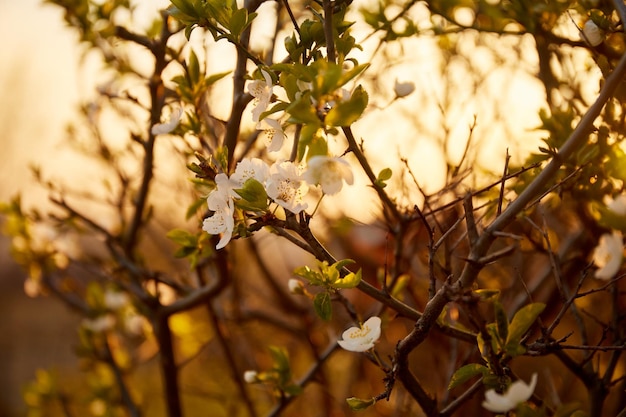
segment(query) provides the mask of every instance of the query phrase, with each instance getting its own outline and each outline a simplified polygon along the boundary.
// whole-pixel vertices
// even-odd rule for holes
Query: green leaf
[[[323,292],[317,294],[314,299],[313,305],[315,310],[317,314],[322,320],[326,321],[330,320],[332,315],[332,311],[331,298],[329,292]]]
[[[273,369],[280,373],[290,372],[290,368],[288,355],[285,349],[281,347],[273,346],[269,346],[270,353],[272,357],[274,364]]]
[[[488,368],[484,365],[472,363],[463,366],[456,371],[453,375],[448,386],[448,390],[451,390],[456,387],[464,383],[470,379],[476,376],[480,375],[484,375],[489,372]]]
[[[365,410],[366,409],[374,404],[375,404],[376,400],[373,398],[367,400],[361,399],[355,397],[351,397],[346,399],[346,401],[351,409],[355,411]]]
[[[380,171],[375,182],[376,185],[381,188],[385,188],[387,186],[386,181],[390,179],[392,176],[392,170],[389,168],[384,168],[384,169]]]
[[[242,8],[235,11],[232,15],[230,19],[230,30],[232,35],[237,39],[238,39],[245,28],[248,24],[248,12],[246,8]]]
[[[362,272],[360,268],[356,273],[351,273],[342,278],[337,279],[332,285],[335,288],[342,288],[344,289],[357,287],[362,279]]]
[[[324,120],[325,123],[330,126],[349,126],[360,118],[368,103],[368,93],[360,86],[358,86],[353,93],[349,100],[340,102],[329,111]]]
[[[508,354],[515,357],[520,353],[520,342],[522,337],[528,330],[545,308],[547,306],[543,303],[532,303],[520,309],[514,316],[509,325],[509,331],[505,348]]]
[[[231,73],[231,71],[224,71],[226,72],[222,72],[214,74],[213,74],[206,78],[204,82],[205,86],[207,87],[213,84]]]
[[[183,246],[191,246],[195,247],[197,244],[197,236],[185,230],[179,229],[173,229],[166,234],[166,237],[175,242]]]
[[[298,159],[302,160],[306,154],[307,160],[316,155],[326,156],[328,153],[328,144],[322,130],[318,125],[308,124],[309,125],[304,125],[301,131],[300,139],[298,145]]]
[[[171,0],[171,3],[180,11],[191,17],[197,17],[196,12],[192,3],[188,0]]]
[[[235,202],[237,206],[245,210],[256,211],[266,211],[268,207],[268,197],[265,188],[260,182],[253,178],[249,178],[244,184],[242,188],[233,190],[243,198]]]
[[[285,110],[290,116],[288,120],[289,123],[300,124],[311,124],[315,126],[320,126],[320,120],[316,112],[311,103],[310,92],[306,92],[297,100],[292,102]]]
[[[307,265],[303,267],[299,267],[294,270],[294,274],[307,280],[312,285],[323,285],[324,279],[320,272],[311,270]]]
[[[507,340],[508,334],[508,319],[503,307],[501,303],[497,299],[494,303],[494,310],[496,326],[499,338],[502,340]]]
[[[194,86],[198,84],[200,79],[200,67],[199,62],[197,56],[192,48],[189,55],[188,72],[191,83]]]
[[[357,263],[353,260],[351,259],[342,259],[344,260],[340,260],[331,265],[334,268],[338,271],[339,271],[345,267],[347,265],[353,264]]]
[[[342,86],[360,74],[368,68],[370,64],[361,64],[363,65],[358,65],[343,73],[339,81],[339,86]]]

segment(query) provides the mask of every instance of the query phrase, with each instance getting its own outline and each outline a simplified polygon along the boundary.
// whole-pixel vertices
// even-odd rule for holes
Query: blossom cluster
[[[308,168],[290,161],[278,161],[270,166],[262,160],[257,158],[246,158],[238,163],[234,172],[230,177],[223,173],[218,174],[215,179],[216,187],[209,195],[207,199],[208,209],[214,213],[203,221],[203,230],[212,235],[221,234],[221,238],[215,249],[221,249],[231,240],[235,225],[235,218],[238,214],[237,203],[242,200],[243,189],[250,180],[263,187],[263,202],[255,206],[258,211],[264,211],[267,207],[267,198],[290,212],[297,214],[306,209],[309,205],[303,200],[309,189],[309,185],[320,185],[322,190],[326,194],[333,194],[340,191],[344,181],[351,185],[353,181],[352,172],[347,162],[337,157],[315,156],[309,160]]]

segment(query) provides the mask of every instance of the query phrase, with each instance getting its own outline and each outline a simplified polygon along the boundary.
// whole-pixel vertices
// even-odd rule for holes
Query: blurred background
[[[86,81],[79,79],[77,69],[80,56],[76,36],[64,27],[61,12],[52,6],[42,5],[40,0],[26,0],[20,1],[0,0],[0,37],[4,40],[0,52],[0,176],[0,201],[8,201],[18,193],[29,204],[46,206],[46,198],[41,189],[33,185],[29,164],[41,164],[68,167],[65,173],[69,178],[77,173],[72,167],[71,157],[60,148],[66,122],[73,114],[79,91]],[[22,391],[24,385],[35,376],[36,369],[54,367],[58,369],[76,368],[76,359],[73,353],[78,318],[56,300],[44,297],[36,299],[27,297],[23,290],[23,274],[10,258],[8,237],[0,236],[0,348],[0,416],[13,416],[23,410]]]

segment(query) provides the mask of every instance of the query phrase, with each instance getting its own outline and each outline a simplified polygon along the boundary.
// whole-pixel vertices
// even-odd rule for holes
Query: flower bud
[[[247,383],[251,384],[257,382],[258,382],[258,372],[254,370],[248,370],[244,372],[243,377],[244,381]]]
[[[300,295],[304,294],[304,287],[303,283],[299,280],[295,279],[290,279],[288,282],[288,286],[290,293],[298,295]]]
[[[399,98],[405,97],[409,95],[415,90],[415,84],[409,81],[407,82],[399,82],[396,80],[395,82],[394,89],[396,96]]]
[[[602,43],[604,39],[604,35],[602,31],[592,20],[588,20],[583,26],[582,33],[581,37],[592,46],[597,46]]]

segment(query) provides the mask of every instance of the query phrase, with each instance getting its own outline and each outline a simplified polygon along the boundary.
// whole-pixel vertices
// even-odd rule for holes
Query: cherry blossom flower
[[[604,35],[601,29],[591,20],[587,20],[584,25],[582,31],[581,38],[592,46],[597,46],[602,43],[604,39]]]
[[[222,249],[231,240],[234,227],[234,208],[231,197],[228,190],[220,189],[218,185],[218,188],[212,191],[207,198],[208,208],[214,212],[212,216],[204,219],[202,228],[208,233],[214,235],[223,234],[215,249]]]
[[[230,180],[240,188],[248,179],[252,178],[263,184],[266,182],[269,177],[269,166],[262,160],[258,158],[245,158],[237,164],[235,172],[231,175]]]
[[[273,92],[273,84],[270,74],[261,68],[261,73],[265,80],[253,80],[248,86],[248,91],[254,98],[254,107],[252,111],[252,119],[255,123],[259,122],[260,116],[268,108]]]
[[[490,389],[485,392],[485,401],[483,401],[482,406],[488,410],[497,413],[505,413],[515,408],[520,404],[528,400],[534,391],[537,381],[537,375],[536,373],[532,375],[530,384],[526,384],[523,380],[519,380],[511,384],[507,390],[502,394],[497,393],[494,389]]]
[[[303,197],[308,191],[308,187],[302,178],[297,165],[289,161],[284,161],[273,164],[270,168],[270,176],[266,186],[266,190],[269,197],[284,208],[296,214],[304,210],[308,207],[307,203],[303,202]]]
[[[338,343],[343,349],[354,352],[363,352],[372,348],[381,335],[381,319],[376,316],[372,316],[359,327],[352,327],[343,332],[342,337],[343,340],[339,340]]]
[[[308,183],[313,185],[317,184],[321,185],[322,191],[326,194],[332,195],[337,193],[342,189],[344,180],[347,184],[351,185],[354,180],[352,171],[348,162],[343,159],[338,157],[314,156],[308,160],[308,167],[303,176]]]
[[[257,130],[263,130],[263,136],[265,144],[268,148],[268,151],[271,152],[279,151],[282,147],[285,138],[285,134],[281,125],[280,121],[274,119],[268,118],[264,118],[257,126]]]
[[[622,233],[614,230],[612,234],[603,234],[600,238],[598,246],[594,249],[593,256],[593,262],[599,269],[595,272],[595,277],[599,279],[608,280],[612,279],[618,272],[622,263],[624,247]]]
[[[166,134],[172,132],[179,124],[183,114],[183,110],[181,107],[177,107],[172,110],[169,121],[162,123],[158,123],[152,126],[151,133],[154,135]]]
[[[394,91],[396,95],[397,98],[401,98],[405,97],[409,95],[415,90],[415,86],[413,82],[400,82],[396,79],[394,86]]]

